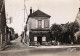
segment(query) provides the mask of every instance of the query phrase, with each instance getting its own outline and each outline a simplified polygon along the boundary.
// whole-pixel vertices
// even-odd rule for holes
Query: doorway
[[[42,36],[38,36],[37,38],[37,42],[41,45],[42,45]]]

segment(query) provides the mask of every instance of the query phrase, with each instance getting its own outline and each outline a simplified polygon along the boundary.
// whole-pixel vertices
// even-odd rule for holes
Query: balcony
[[[49,31],[49,28],[37,28],[35,29],[31,29],[31,31]]]

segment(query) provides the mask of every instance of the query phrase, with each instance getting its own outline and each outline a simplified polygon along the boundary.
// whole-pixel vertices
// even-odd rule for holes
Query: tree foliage
[[[51,35],[52,39],[60,42],[64,42],[69,43],[74,42],[75,36],[74,38],[74,34],[78,31],[79,31],[79,26],[78,22],[75,21],[70,23],[68,22],[69,23],[58,25],[60,24],[53,24],[50,29],[51,33]]]
[[[62,30],[61,25],[55,24],[53,24],[50,29],[51,31],[53,41],[54,40],[59,41],[61,33]]]

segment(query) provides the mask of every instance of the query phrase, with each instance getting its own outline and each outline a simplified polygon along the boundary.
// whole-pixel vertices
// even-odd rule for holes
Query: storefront
[[[46,31],[31,31],[30,34],[30,44],[35,45],[39,44],[40,45],[46,45],[44,44],[50,41],[50,35],[49,30]]]

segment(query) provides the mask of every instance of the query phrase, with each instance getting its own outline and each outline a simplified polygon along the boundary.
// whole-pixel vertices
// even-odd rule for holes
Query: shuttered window
[[[49,22],[50,21],[46,20],[44,22],[44,28],[49,28]]]
[[[44,20],[42,20],[42,28],[44,28]]]
[[[38,28],[42,28],[42,20],[38,20]]]

